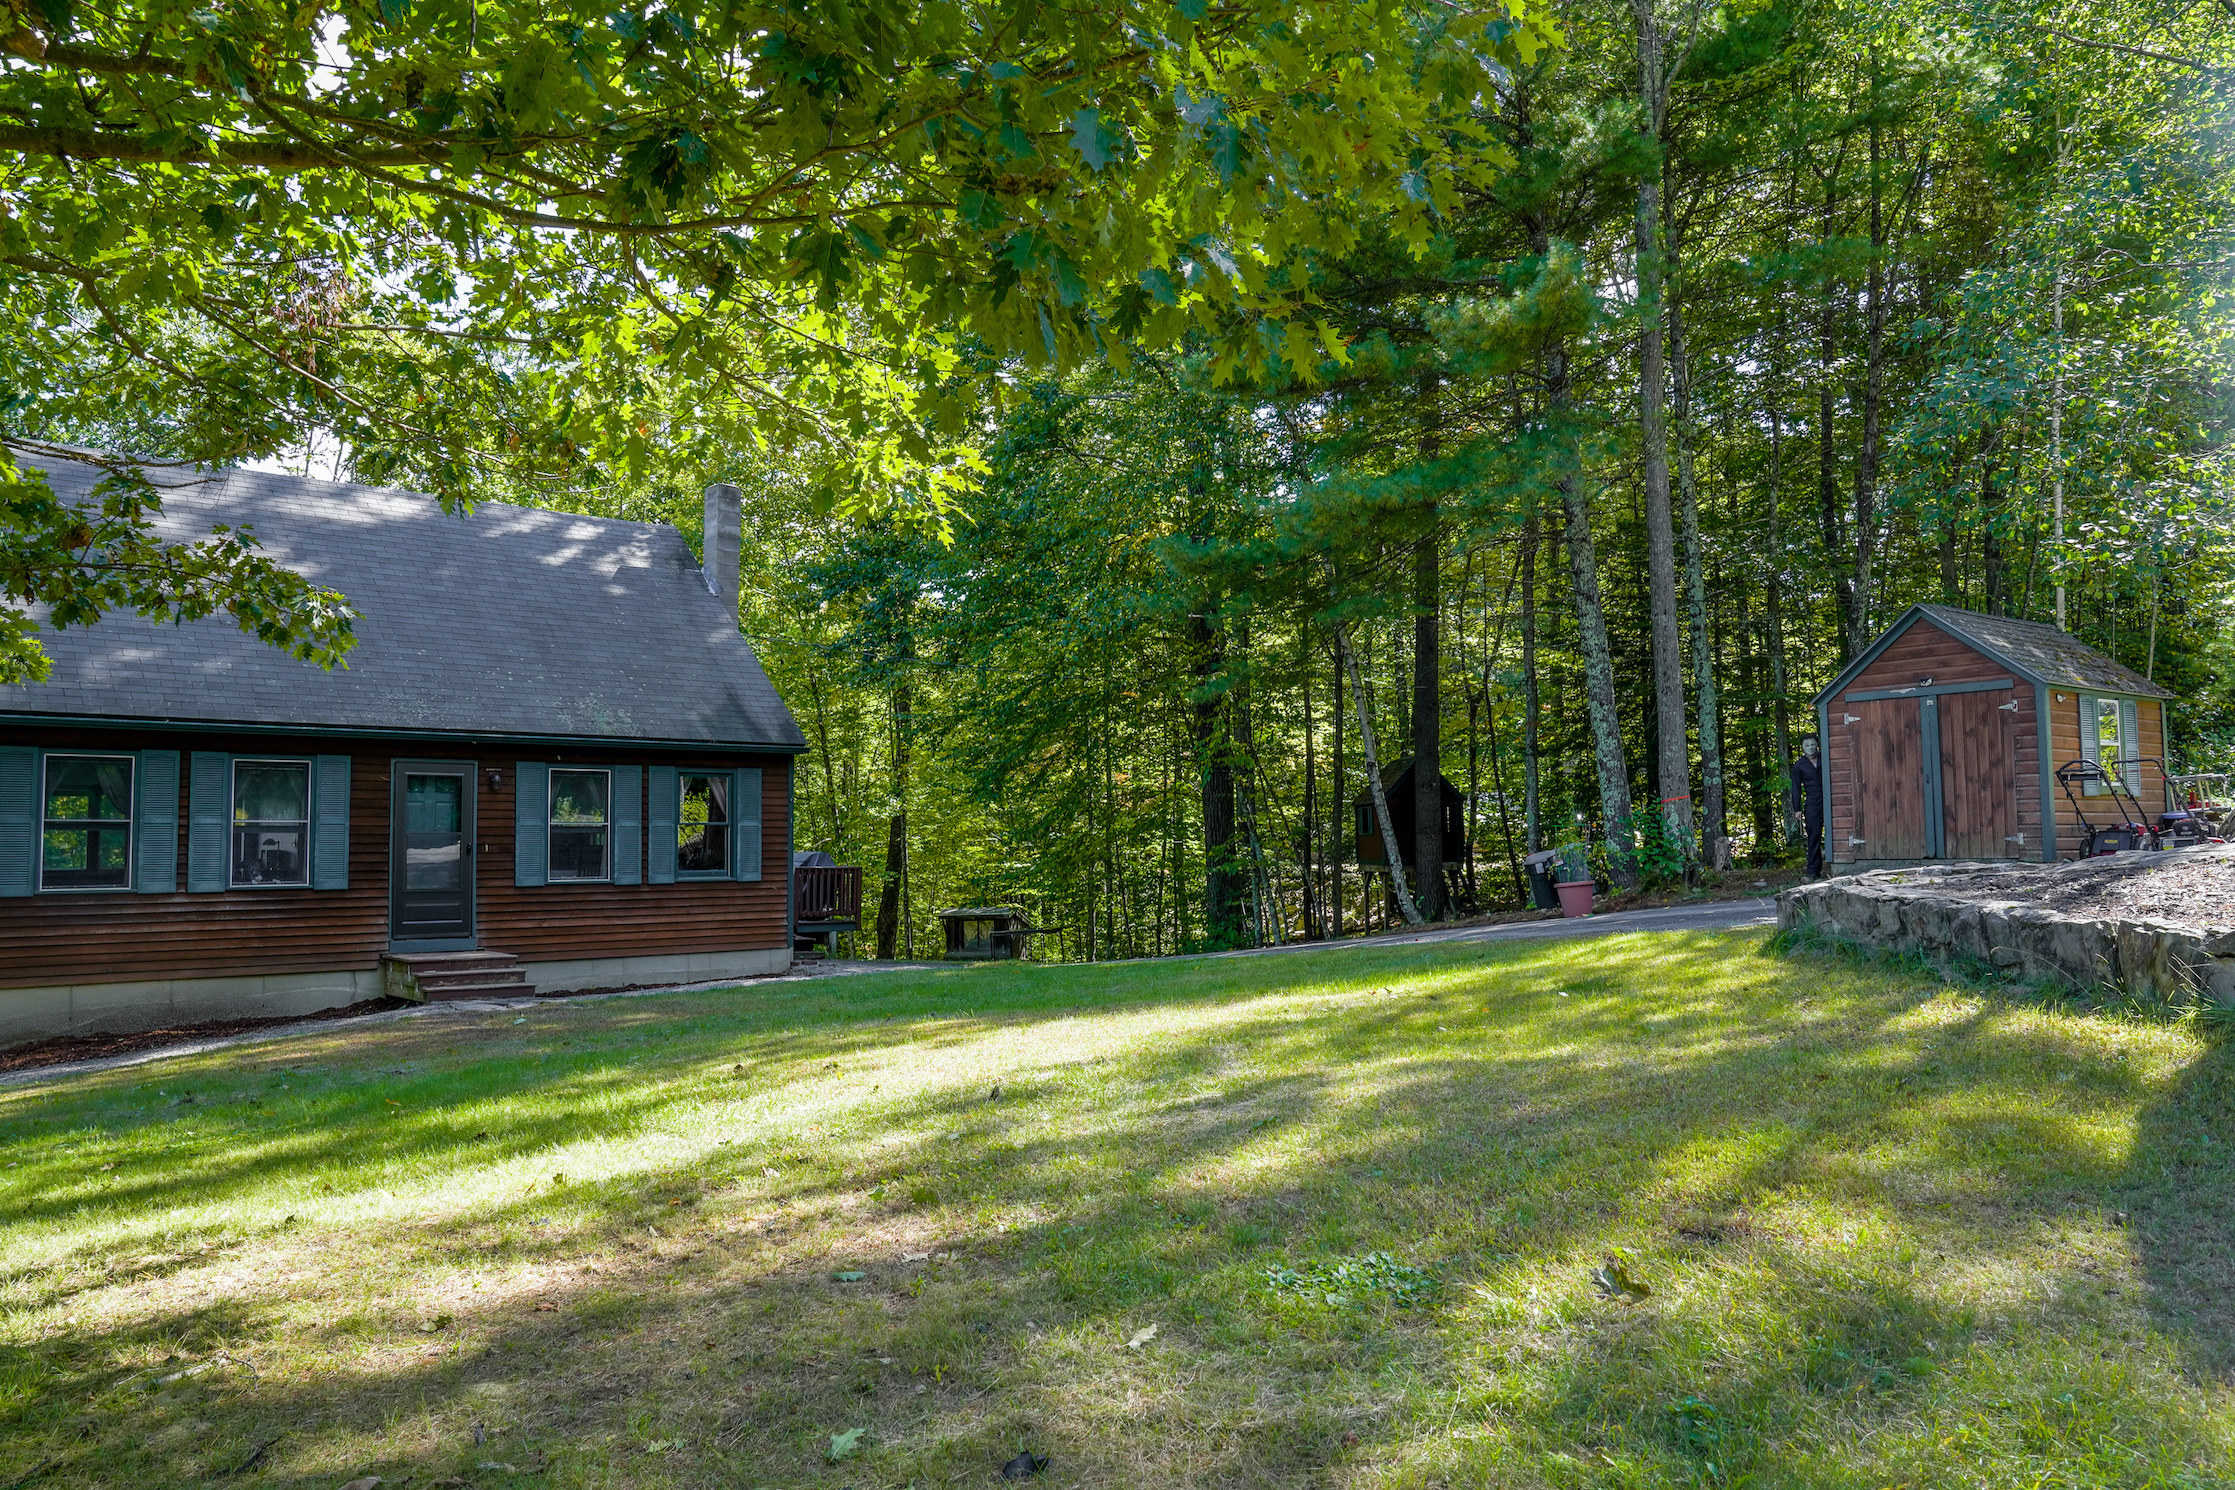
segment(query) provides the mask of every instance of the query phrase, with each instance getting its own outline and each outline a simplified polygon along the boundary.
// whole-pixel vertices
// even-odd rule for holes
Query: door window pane
[[[728,869],[729,825],[728,802],[730,779],[727,775],[684,775],[680,777],[677,869],[680,874],[725,874]]]
[[[41,886],[46,889],[128,889],[130,885],[130,822],[134,762],[127,757],[49,755],[46,759],[41,870]]]
[[[554,770],[551,774],[551,800],[549,822],[549,879],[602,881],[608,878],[610,772],[599,770]]]
[[[309,800],[309,766],[306,761],[235,761],[230,884],[237,887],[300,886],[308,884]]]
[[[458,890],[462,888],[462,812],[463,780],[456,775],[406,774],[406,889],[418,891]]]

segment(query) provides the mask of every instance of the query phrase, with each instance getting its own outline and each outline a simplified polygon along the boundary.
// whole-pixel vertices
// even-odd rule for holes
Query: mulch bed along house
[[[162,473],[165,536],[185,540],[219,523],[252,528],[268,555],[344,593],[361,614],[347,668],[324,671],[265,646],[222,617],[174,627],[119,614],[88,628],[44,631],[51,679],[0,691],[0,1040],[302,1014],[372,998],[543,992],[777,973],[791,960],[791,767],[803,737],[738,628],[739,500],[734,487],[709,489],[704,567],[675,529],[488,503],[461,517],[414,493],[234,471]],[[102,473],[77,461],[33,460],[64,497],[87,497]]]
[[[2053,861],[2082,854],[2086,828],[2055,778],[2058,767],[2082,758],[2118,767],[2124,789],[2154,813],[2164,799],[2165,689],[2051,626],[1935,605],[1918,605],[1895,622],[1815,700],[1826,765],[1827,849],[1842,871],[1933,860],[2002,859]],[[2098,780],[2077,789],[2099,822],[2113,820],[2111,784]]]

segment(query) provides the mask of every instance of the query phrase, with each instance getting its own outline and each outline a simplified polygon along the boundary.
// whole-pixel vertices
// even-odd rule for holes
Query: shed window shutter
[[[759,881],[762,877],[762,843],[763,837],[762,770],[757,767],[736,770],[732,799],[732,814],[734,826],[733,878],[742,881]]]
[[[611,883],[618,885],[634,885],[640,883],[642,854],[641,799],[642,768],[632,765],[616,765],[611,770],[610,818],[611,832]]]
[[[314,761],[312,887],[322,890],[343,890],[348,888],[350,789],[351,759],[344,755],[319,755]]]
[[[2095,696],[2081,693],[2077,698],[2079,718],[2080,755],[2084,760],[2100,763],[2100,740],[2097,715],[2098,702]],[[2099,795],[2104,789],[2100,780],[2088,779],[2083,786],[2083,795]]]
[[[677,847],[678,771],[673,766],[651,766],[648,772],[648,806],[647,827],[649,846],[647,882],[657,884],[674,883],[676,876]]]
[[[189,802],[188,890],[192,892],[220,892],[227,889],[229,864],[228,844],[231,785],[231,757],[224,753],[196,751],[191,754],[191,778]]]
[[[140,893],[167,894],[177,891],[180,758],[178,751],[144,751],[139,754],[139,795],[137,807],[136,888]]]
[[[2141,742],[2139,728],[2139,709],[2137,700],[2127,699],[2120,702],[2121,755],[2129,763],[2122,769],[2128,793],[2138,797],[2141,789]]]
[[[549,792],[549,768],[546,763],[522,761],[515,764],[515,884],[519,886],[541,886],[547,884]]]
[[[37,879],[39,751],[30,747],[0,747],[0,897],[29,896],[35,891]]]

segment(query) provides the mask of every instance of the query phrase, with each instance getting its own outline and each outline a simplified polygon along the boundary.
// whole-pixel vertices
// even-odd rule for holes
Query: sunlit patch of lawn
[[[1449,946],[1101,967],[956,969],[421,1020],[306,1036],[0,1093],[0,1486],[338,1485],[356,1476],[494,1487],[986,1485],[1021,1450],[1050,1457],[1042,1482],[1067,1486],[2228,1486],[2235,1471],[2235,1061],[2181,1027],[2052,1011],[1819,955],[1769,956],[1758,936],[1657,936],[1562,944]]]

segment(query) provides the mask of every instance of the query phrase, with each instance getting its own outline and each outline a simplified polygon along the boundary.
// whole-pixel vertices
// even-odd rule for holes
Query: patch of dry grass
[[[391,1486],[982,1486],[1020,1449],[1050,1456],[1043,1483],[1067,1486],[2218,1486],[2235,1482],[2235,1070],[2182,1029],[2033,1009],[1827,958],[1773,959],[1753,937],[1655,936],[1576,944],[1374,950],[1100,968],[981,968],[595,1004],[318,1034],[0,1095],[0,1486],[334,1485],[372,1473]],[[1650,1297],[1604,1298],[1590,1276],[1611,1254]]]

